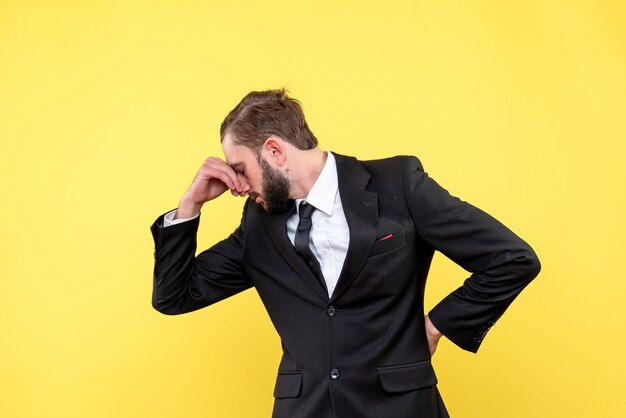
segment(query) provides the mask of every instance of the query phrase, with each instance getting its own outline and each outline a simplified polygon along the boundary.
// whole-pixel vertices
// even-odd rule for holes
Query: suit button
[[[334,306],[329,306],[327,310],[327,314],[332,317],[335,316],[336,312],[336,310]]]
[[[329,374],[330,379],[335,380],[336,380],[340,377],[340,373],[338,369],[332,369]]]

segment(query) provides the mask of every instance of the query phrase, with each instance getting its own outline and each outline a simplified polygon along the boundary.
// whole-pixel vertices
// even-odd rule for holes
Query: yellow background
[[[393,1],[375,2],[217,1],[58,1],[0,0],[0,417],[269,417],[280,343],[253,289],[209,308],[181,316],[165,317],[151,308],[153,245],[149,227],[157,216],[175,207],[205,157],[222,155],[217,131],[224,116],[248,91],[286,86],[304,105],[308,121],[322,148],[367,159],[408,153],[420,157],[428,173],[451,192],[494,215],[531,244],[542,260],[542,271],[487,336],[477,356],[442,340],[434,359],[443,397],[452,417],[626,417],[625,382],[626,228],[626,7],[624,1]],[[226,236],[239,221],[243,200],[227,195],[204,207],[199,234],[199,251]],[[468,274],[438,253],[427,285],[427,309],[462,283]]]

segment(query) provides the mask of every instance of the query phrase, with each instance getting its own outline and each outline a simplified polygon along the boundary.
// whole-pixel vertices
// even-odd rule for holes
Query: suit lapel
[[[355,158],[332,153],[336,158],[340,197],[350,232],[350,239],[347,254],[331,300],[336,299],[347,289],[356,278],[362,269],[370,253],[375,241],[378,228],[378,209],[377,194],[365,190],[370,178],[369,172],[365,171]],[[296,252],[287,234],[286,227],[287,220],[295,210],[295,205],[286,213],[271,215],[263,214],[263,223],[270,238],[280,255],[309,287],[326,302],[330,301],[328,295],[320,285],[317,279],[305,262]]]
[[[270,215],[263,213],[263,223],[270,238],[278,252],[289,265],[308,286],[326,302],[329,300],[328,294],[322,287],[314,274],[302,258],[296,253],[293,245],[289,239],[286,226],[287,220],[295,211],[295,204],[291,209],[285,213]]]
[[[363,168],[355,158],[334,154],[337,164],[340,197],[350,232],[349,246],[344,264],[331,300],[338,298],[354,281],[362,269],[375,242],[378,228],[378,207],[377,194],[365,190],[371,176]]]

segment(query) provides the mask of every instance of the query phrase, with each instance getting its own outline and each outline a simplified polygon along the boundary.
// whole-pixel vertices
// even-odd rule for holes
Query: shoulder
[[[413,173],[416,171],[423,171],[423,164],[417,156],[409,155],[399,155],[376,159],[364,160],[351,156],[347,156],[333,153],[339,164],[346,160],[351,160],[352,162],[357,164],[373,176],[378,176],[380,175],[387,176],[395,174],[398,175],[405,175]]]
[[[365,167],[368,167],[374,170],[383,169],[396,168],[402,168],[406,166],[422,167],[421,161],[418,157],[409,155],[399,155],[379,159],[367,160],[362,160],[358,161]]]
[[[421,162],[418,157],[407,155],[400,155],[377,159],[362,160],[352,156],[347,156],[333,153],[336,160],[341,183],[343,176],[343,180],[350,183],[367,183],[370,189],[382,189],[392,187],[396,189],[404,184],[414,182],[423,172],[423,167]],[[367,179],[362,182],[354,178]]]

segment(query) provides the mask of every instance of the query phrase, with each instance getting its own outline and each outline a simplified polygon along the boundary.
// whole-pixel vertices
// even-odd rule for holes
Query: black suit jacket
[[[290,213],[268,215],[249,198],[245,204],[241,224],[229,237],[195,256],[198,219],[162,228],[162,214],[151,227],[155,245],[154,287],[152,301],[154,308],[165,314],[180,314],[202,308],[254,286],[259,294],[282,341],[283,351],[274,392],[275,400],[273,417],[310,418],[339,417],[410,417],[431,418],[448,416],[436,386],[437,380],[431,362],[425,331],[423,297],[428,271],[436,249],[473,274],[429,312],[432,322],[448,338],[463,349],[476,353],[486,333],[520,292],[540,271],[540,263],[531,247],[502,224],[481,210],[451,195],[426,174],[418,158],[405,156],[372,161],[359,161],[352,157],[336,155],[340,196],[350,231],[350,241],[346,259],[333,295],[330,299],[306,264],[296,253],[286,233],[286,220]],[[392,233],[391,239],[378,239]]]

